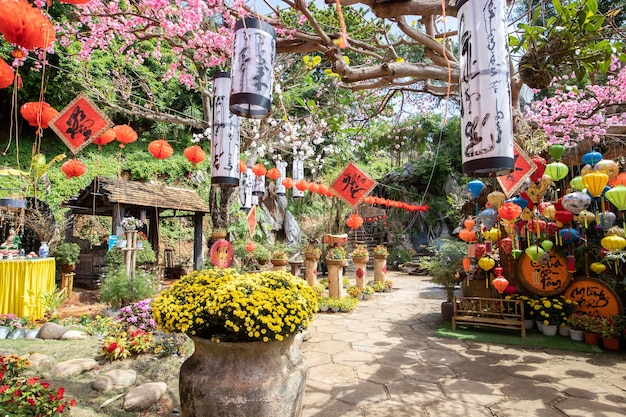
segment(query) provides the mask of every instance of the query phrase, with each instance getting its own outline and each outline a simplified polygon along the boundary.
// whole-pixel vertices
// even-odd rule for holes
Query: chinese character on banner
[[[350,162],[339,175],[332,185],[331,187],[338,196],[352,207],[359,203],[362,198],[368,195],[371,190],[376,186],[376,182],[366,174],[357,166],[352,162]]]
[[[253,206],[251,210],[249,212],[247,216],[247,222],[250,234],[251,239],[252,238],[254,234],[257,222],[256,217],[256,206]]]
[[[108,117],[83,93],[79,93],[50,123],[50,127],[58,135],[73,154],[76,154],[107,130],[112,124]]]
[[[537,169],[537,167],[523,150],[515,143],[514,150],[514,168],[511,173],[497,177],[499,183],[508,198],[516,193],[523,184],[526,179]]]

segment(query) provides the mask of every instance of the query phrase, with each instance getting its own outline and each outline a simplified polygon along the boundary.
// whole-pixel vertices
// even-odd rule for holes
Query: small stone
[[[146,409],[157,403],[160,399],[167,391],[167,384],[164,382],[155,382],[153,383],[146,383],[131,389],[124,399],[123,410],[131,412],[138,412]]]
[[[128,369],[114,369],[98,377],[92,384],[93,389],[101,392],[113,389],[132,386],[136,380],[136,371]]]
[[[52,377],[66,377],[80,374],[84,372],[92,370],[97,364],[95,360],[91,358],[79,358],[75,359],[69,360],[59,363],[52,368],[51,373]]]
[[[30,361],[31,368],[37,368],[43,365],[51,363],[50,362],[50,357],[47,355],[38,353],[34,353],[28,357],[29,363]]]
[[[38,338],[46,340],[59,340],[68,330],[64,327],[52,322],[46,322],[41,328],[39,333]]]
[[[61,338],[63,340],[82,340],[87,338],[87,334],[84,332],[76,330],[69,330],[65,332]]]

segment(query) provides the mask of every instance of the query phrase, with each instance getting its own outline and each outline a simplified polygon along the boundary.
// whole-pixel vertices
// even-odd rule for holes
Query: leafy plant
[[[370,255],[369,254],[367,246],[363,245],[357,245],[351,253],[351,257],[354,258],[366,258]]]
[[[143,241],[143,249],[136,252],[136,261],[137,265],[149,264],[156,262],[156,255],[149,241]],[[124,251],[121,250],[121,248],[113,248],[107,252],[104,259],[108,266],[118,267],[124,264]]]
[[[44,311],[44,315],[49,319],[53,317],[56,313],[58,309],[64,301],[68,298],[66,288],[57,289],[56,284],[50,291],[44,288],[40,289],[39,295],[38,299],[40,304]]]
[[[443,286],[446,292],[446,302],[452,302],[454,295],[454,289],[459,281],[459,272],[463,271],[463,259],[466,254],[466,245],[462,240],[438,239],[430,249],[434,255],[419,258],[419,265],[426,270],[432,275],[431,282]]]
[[[54,249],[53,254],[57,262],[62,265],[76,265],[79,261],[80,251],[80,247],[78,244],[71,242],[64,242],[59,245]]]
[[[358,300],[356,298],[350,297],[344,297],[340,299],[340,310],[344,312],[348,312],[353,310],[356,306],[358,304]]]
[[[365,285],[363,289],[363,294],[366,295],[371,295],[375,293],[375,291],[373,287],[369,285]]]
[[[385,246],[381,245],[377,245],[373,250],[374,255],[377,256],[382,256],[387,257],[389,254],[388,250]]]
[[[157,289],[157,281],[155,276],[140,270],[137,271],[135,277],[128,276],[123,268],[112,268],[104,278],[100,288],[100,300],[115,308],[118,308],[131,303],[148,298],[155,294]]]
[[[346,258],[346,251],[344,247],[340,246],[332,246],[332,247],[328,249],[326,256],[327,261],[328,260],[345,260]]]
[[[274,250],[272,253],[272,259],[280,260],[284,260],[288,259],[287,254],[285,251],[281,250]]]
[[[347,288],[346,291],[351,297],[356,298],[358,299],[363,293],[361,289],[356,286],[351,286]]]

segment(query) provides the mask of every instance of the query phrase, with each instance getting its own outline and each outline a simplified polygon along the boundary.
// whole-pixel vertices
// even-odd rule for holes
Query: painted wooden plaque
[[[528,255],[524,253],[519,259],[517,265],[517,276],[523,286],[530,292],[543,296],[562,294],[571,283],[572,277],[567,268],[567,261],[564,256],[552,250],[548,257],[544,255],[539,261],[533,262]]]
[[[605,317],[623,314],[623,302],[617,293],[606,283],[597,279],[585,277],[575,278],[575,281],[566,290],[564,294],[566,298],[574,300],[578,302],[577,311],[599,315]]]

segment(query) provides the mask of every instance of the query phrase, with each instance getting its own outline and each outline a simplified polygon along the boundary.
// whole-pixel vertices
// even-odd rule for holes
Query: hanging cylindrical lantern
[[[254,179],[255,177],[250,167],[241,173],[239,186],[240,208],[244,210],[252,209],[253,197],[252,192]]]
[[[271,25],[263,21],[252,18],[244,18],[236,23],[233,36],[232,69],[233,73],[230,97],[230,110],[237,115],[250,118],[261,119],[266,118],[271,109],[275,52],[276,48],[275,31]]]
[[[265,193],[265,175],[259,176],[255,174],[254,178],[254,182],[252,192],[253,196],[263,196]]]
[[[507,9],[506,2],[486,0],[459,0],[457,4],[459,28],[461,119],[463,172],[467,175],[476,176],[502,175],[511,172],[514,167],[514,154],[509,60],[507,45],[508,36],[506,18]]]
[[[187,160],[193,164],[197,164],[201,162],[206,158],[206,154],[202,148],[198,145],[194,145],[185,149],[183,153]]]
[[[283,160],[278,160],[276,163],[276,168],[279,172],[279,176],[275,180],[276,188],[276,195],[286,195],[286,187],[283,183],[284,179],[286,179],[286,174],[287,162]]]
[[[294,184],[297,184],[304,179],[304,162],[300,159],[294,159],[293,164],[292,173]],[[297,187],[293,188],[293,198],[302,198],[304,195],[304,190]]]
[[[164,139],[159,139],[161,140],[156,140],[151,142],[148,146],[148,150],[152,155],[154,157],[161,160],[168,158],[173,155],[173,149],[171,145]]]
[[[213,75],[213,115],[211,169],[211,182],[212,186],[223,187],[231,187],[239,185],[239,167],[237,163],[239,159],[240,147],[239,117],[229,111],[229,96],[231,85],[231,81],[230,72],[218,72]]]

